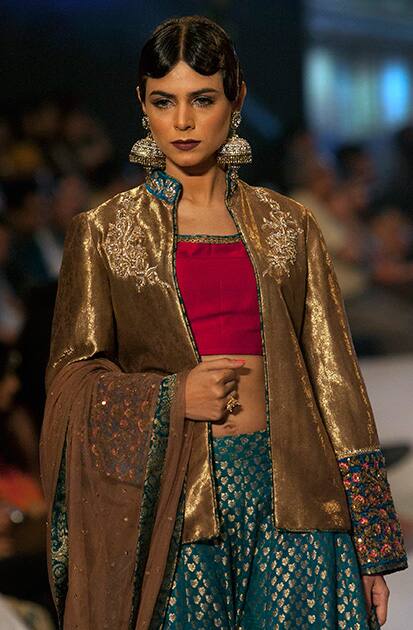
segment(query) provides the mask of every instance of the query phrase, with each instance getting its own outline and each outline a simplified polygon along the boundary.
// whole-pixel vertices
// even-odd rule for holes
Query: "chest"
[[[178,202],[176,209],[176,225],[178,234],[232,234],[237,231],[236,225],[223,200],[221,202],[209,207],[195,207],[188,201],[183,199]]]
[[[226,239],[237,233],[242,241],[242,250],[235,248],[232,255],[218,256],[189,256],[184,265],[179,262],[179,236],[176,207],[169,204],[153,203],[130,212],[119,211],[102,236],[101,250],[107,267],[119,345],[133,347],[135,356],[148,356],[156,350],[156,355],[165,365],[165,357],[183,358],[178,364],[187,365],[189,355],[196,359],[196,350],[179,284],[189,283],[198,303],[213,309],[217,299],[230,300],[229,309],[243,307],[246,313],[251,311],[250,299],[258,300],[260,325],[279,328],[281,336],[292,322],[296,332],[300,328],[305,298],[306,264],[303,230],[295,219],[281,208],[266,207],[259,214],[242,202],[228,206],[228,215],[234,223]],[[255,293],[250,290],[253,283],[256,288]],[[146,364],[154,364],[149,358]]]
[[[176,265],[177,279],[185,310],[201,355],[214,354],[261,354],[260,318],[256,280],[253,266],[239,234],[225,236],[199,235],[179,235],[176,253]]]

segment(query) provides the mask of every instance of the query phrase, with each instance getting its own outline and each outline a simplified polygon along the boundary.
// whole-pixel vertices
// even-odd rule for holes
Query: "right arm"
[[[108,359],[116,363],[116,344],[115,325],[110,293],[110,285],[106,270],[93,237],[87,214],[81,213],[74,218],[65,241],[65,248],[60,277],[53,324],[51,350],[46,376],[47,389],[58,371],[64,366],[74,362],[100,356]],[[189,372],[186,387],[186,402],[185,417],[195,420],[219,420],[225,412],[225,406],[228,399],[236,390],[236,378],[235,369],[241,366],[245,361],[224,358],[222,359],[202,362]]]
[[[219,419],[234,385],[234,366],[240,363],[225,359],[201,363],[191,370],[165,376],[151,372],[123,373],[117,364],[117,343],[109,277],[93,233],[87,212],[74,217],[66,238],[53,322],[51,352],[46,376],[47,400],[41,442],[41,473],[48,509],[48,548],[49,574],[59,615],[71,627],[82,624],[82,612],[88,604],[78,596],[86,591],[81,581],[89,572],[85,550],[94,558],[96,575],[107,576],[107,566],[113,564],[110,580],[113,601],[133,601],[132,618],[137,614],[147,559],[156,554],[160,566],[166,557],[177,513],[192,437],[192,424],[185,421],[185,417],[197,420]],[[101,627],[113,612],[104,601],[95,614],[93,627]],[[99,583],[96,592],[89,593],[90,601],[99,601]],[[79,521],[88,535],[84,540],[78,534]],[[155,550],[151,540],[153,532],[157,532]],[[120,538],[112,534],[120,529],[125,533]],[[101,556],[102,547],[110,557]],[[112,509],[114,496],[118,507]],[[150,599],[143,596],[147,607]]]
[[[100,601],[100,584],[95,584],[89,593],[82,580],[92,583],[90,570],[107,582],[119,609],[126,609],[133,601],[132,616],[137,614],[146,561],[152,544],[151,537],[155,527],[161,532],[166,546],[172,534],[184,477],[185,459],[190,449],[191,434],[184,417],[184,394],[187,371],[165,376],[152,372],[124,373],[117,364],[117,341],[109,278],[88,213],[82,213],[73,219],[66,237],[52,329],[51,352],[46,374],[47,399],[40,446],[41,475],[48,509],[48,559],[50,580],[61,625],[84,627],[86,613],[91,618],[91,627],[103,627],[115,612],[104,601],[93,611],[89,602]],[[79,534],[79,523],[83,523],[84,539]],[[107,568],[112,563],[114,568],[109,575]],[[113,535],[121,530],[122,536]]]
[[[116,354],[114,319],[110,294],[109,280],[102,260],[92,236],[92,232],[86,213],[81,213],[73,218],[66,237],[53,321],[50,357],[46,373],[46,387],[48,391],[52,380],[62,367],[76,361],[88,359],[98,356],[103,356],[113,361]]]

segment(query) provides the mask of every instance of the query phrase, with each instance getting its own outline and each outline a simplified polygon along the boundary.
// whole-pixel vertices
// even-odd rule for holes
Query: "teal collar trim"
[[[157,198],[171,204],[175,203],[180,194],[182,189],[182,185],[179,181],[162,170],[158,169],[153,169],[148,175],[145,182],[146,189]],[[237,186],[238,182],[237,171],[233,168],[229,168],[226,172],[226,198],[231,197]]]
[[[164,171],[159,169],[155,169],[150,172],[146,179],[145,185],[148,191],[161,200],[173,204],[180,194],[182,188],[182,184]]]

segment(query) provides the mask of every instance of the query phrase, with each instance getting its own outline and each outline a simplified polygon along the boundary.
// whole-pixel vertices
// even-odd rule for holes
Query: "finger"
[[[365,599],[366,603],[367,613],[370,614],[372,603],[372,593],[371,591],[372,587],[372,583],[371,579],[367,576],[363,576],[363,583]]]
[[[223,389],[223,397],[227,396],[230,392],[231,393],[235,396],[237,395],[237,381],[233,380],[231,380],[224,384]]]
[[[208,360],[204,360],[200,363],[203,364],[206,370],[213,370],[229,368],[229,367],[236,368],[241,367],[245,364],[245,359],[232,359],[228,357],[220,357],[222,358]]]
[[[240,376],[238,372],[234,369],[228,369],[230,370],[225,370],[222,375],[221,382],[226,383],[232,381],[238,382],[240,378]]]
[[[232,380],[233,381],[239,380],[239,376],[234,369],[228,369],[224,370],[220,370],[214,371],[211,375],[212,382],[218,385],[223,385],[228,382]]]
[[[372,592],[372,602],[376,609],[376,613],[379,624],[382,625],[384,624],[387,618],[388,603],[389,597],[389,591],[385,582],[383,578],[379,581],[375,582]]]
[[[376,615],[380,626],[384,625],[386,621],[387,617],[387,608],[388,610],[387,600],[382,599],[380,602],[375,608]]]
[[[218,371],[216,375],[218,379],[215,381],[219,384],[225,385],[232,382],[233,382],[235,387],[238,382],[239,382],[239,374],[234,370],[226,370],[220,375]]]

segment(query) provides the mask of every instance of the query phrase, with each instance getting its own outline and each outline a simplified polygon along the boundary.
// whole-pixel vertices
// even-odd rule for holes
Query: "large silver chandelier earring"
[[[250,144],[246,139],[239,137],[236,132],[241,122],[241,112],[237,110],[233,112],[231,119],[231,123],[227,141],[220,148],[217,155],[217,163],[222,167],[232,166],[237,167],[243,164],[252,162],[252,153]]]
[[[165,169],[166,163],[165,156],[159,148],[154,139],[150,130],[149,121],[147,116],[143,114],[142,121],[142,125],[147,132],[146,137],[138,140],[132,147],[129,156],[129,161],[140,164],[149,172],[154,168]]]

